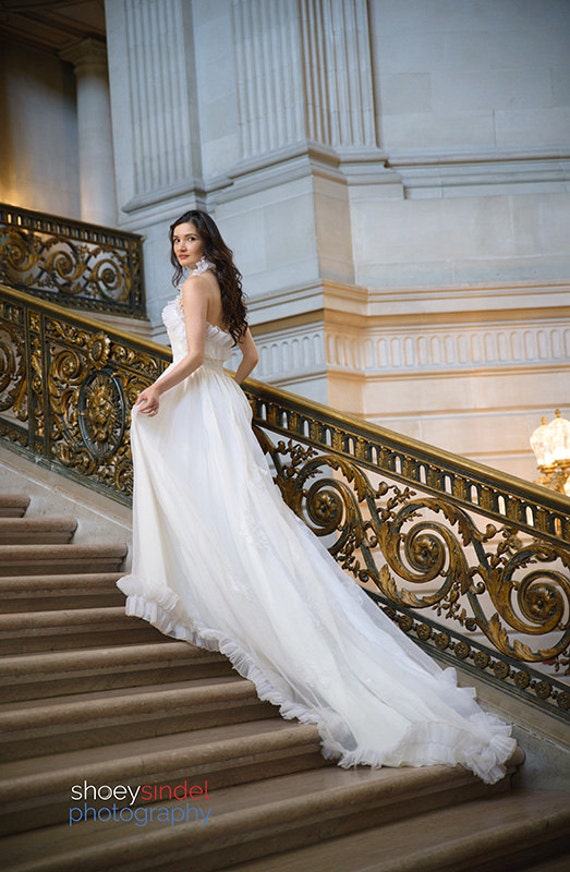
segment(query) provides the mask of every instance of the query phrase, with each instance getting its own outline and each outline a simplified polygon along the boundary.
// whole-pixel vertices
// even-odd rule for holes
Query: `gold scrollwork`
[[[87,342],[87,350],[92,361],[96,364],[103,367],[107,365],[109,357],[111,343],[109,337],[103,333],[97,333],[97,334],[89,338]]]
[[[274,462],[279,471],[277,482],[286,501],[318,536],[336,535],[336,539],[329,549],[342,567],[363,581],[376,576],[375,566],[370,558],[371,551],[378,543],[371,521],[363,515],[359,504],[363,502],[370,507],[379,495],[372,487],[366,475],[352,462],[333,455],[319,455],[311,448],[302,447],[290,441],[288,445],[281,441],[272,452]],[[327,468],[343,477],[325,477],[324,472]],[[279,459],[284,455],[289,455],[291,463],[283,465]],[[356,558],[359,550],[364,560]]]
[[[273,445],[264,433],[261,443],[272,456],[277,473],[276,480],[288,504],[320,536],[335,538],[328,548],[342,566],[363,583],[372,582],[389,601],[400,607],[431,610],[469,631],[480,630],[505,655],[524,662],[550,662],[557,670],[568,664],[565,655],[569,640],[570,585],[566,576],[554,566],[558,562],[569,569],[570,557],[565,548],[536,542],[525,546],[510,527],[499,528],[489,522],[481,531],[468,513],[443,498],[419,497],[414,491],[381,481],[375,488],[355,462],[335,455],[318,453],[313,447],[303,447],[291,440]],[[445,632],[430,634],[435,645],[444,651],[451,642]],[[547,646],[532,646],[528,637],[546,638],[558,637]],[[488,667],[481,652],[473,661],[481,668]],[[468,657],[470,648],[458,646],[457,656]],[[472,564],[469,553],[477,559]]]
[[[570,584],[567,576],[556,565],[570,569],[570,556],[566,550],[538,542],[512,544],[514,539],[512,530],[503,531],[503,540],[488,563],[482,562],[477,570],[496,610],[489,618],[484,615],[478,603],[472,602],[478,624],[497,648],[505,654],[530,662],[550,661],[558,671],[564,663],[563,656],[570,640]],[[559,634],[558,642],[533,651],[530,645],[518,639],[509,640],[510,631],[530,637],[551,638],[552,634]]]
[[[43,323],[39,313],[31,312],[28,321],[30,341],[30,370],[28,374],[31,406],[28,413],[28,418],[31,434],[32,446],[33,450],[42,453],[41,448],[45,435],[44,366],[43,343]]]
[[[10,210],[2,212],[3,218],[0,222],[0,279],[10,285],[44,295],[54,295],[86,308],[137,314],[144,314],[144,302],[141,286],[139,240],[129,235],[109,231],[102,242],[99,228],[36,216],[33,222],[28,221],[25,210]]]
[[[82,292],[80,281],[87,271],[87,261],[89,257],[89,249],[83,245],[77,245],[68,240],[57,237],[49,237],[43,239],[41,248],[36,265],[40,273],[36,280],[40,287],[53,288],[70,295],[74,296]]]
[[[120,380],[112,373],[102,370],[96,370],[85,377],[80,385],[78,395],[78,413],[79,427],[85,444],[91,453],[101,459],[110,457],[118,451],[122,442],[126,426],[125,403]]]
[[[127,435],[130,420],[129,410],[139,392],[157,376],[166,364],[154,355],[140,351],[99,331],[93,332],[77,325],[65,323],[48,317],[45,324],[46,348],[48,359],[47,386],[50,402],[50,455],[62,464],[127,496],[132,493],[132,463]]]
[[[449,466],[433,452],[378,436],[361,424],[305,402],[279,398],[272,388],[248,388],[259,441],[272,458],[277,482],[287,503],[326,544],[338,563],[371,593],[405,632],[414,633],[422,644],[436,648],[445,660],[453,657],[557,708],[566,711],[570,708],[570,695],[555,681],[532,667],[540,662],[548,672],[570,673],[570,556],[564,507],[549,494],[548,499],[508,492],[506,485],[482,482],[461,463]],[[132,465],[128,439],[129,411],[139,392],[158,377],[168,363],[168,356],[156,346],[90,325],[88,321],[8,288],[0,289],[0,435],[87,478],[94,486],[128,497],[132,492]],[[100,277],[114,282],[102,259]],[[272,430],[284,437],[276,446],[268,434]],[[15,247],[12,260],[26,262]],[[27,431],[17,421],[27,421]]]
[[[0,278],[8,283],[16,274],[24,277],[37,264],[39,257],[39,240],[23,232],[4,228],[0,241]]]
[[[23,421],[27,420],[27,389],[25,351],[21,328],[17,325],[5,322],[0,325],[0,411],[11,409],[17,418]]]
[[[124,264],[117,261],[116,256],[112,257],[108,251],[99,250],[93,254],[101,259],[95,261],[90,278],[87,285],[93,295],[102,294],[107,298],[123,301],[128,298],[131,282]]]

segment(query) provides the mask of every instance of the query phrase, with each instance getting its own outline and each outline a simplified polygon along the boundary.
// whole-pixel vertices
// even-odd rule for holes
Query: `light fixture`
[[[536,482],[558,492],[570,495],[570,421],[562,417],[559,408],[555,412],[555,418],[546,424],[546,418],[542,418],[541,425],[531,434],[530,443],[536,458],[537,466],[541,473],[540,478]]]

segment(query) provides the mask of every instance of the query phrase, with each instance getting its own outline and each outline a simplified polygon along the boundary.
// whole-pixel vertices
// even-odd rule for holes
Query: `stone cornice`
[[[482,151],[468,150],[452,152],[411,151],[407,152],[390,152],[387,156],[387,161],[390,166],[397,168],[407,166],[440,166],[453,165],[524,162],[545,160],[550,161],[570,161],[570,148],[562,147],[550,150],[538,149],[516,150],[507,149],[503,150],[498,149]]]
[[[537,321],[570,317],[570,282],[528,282],[462,285],[444,288],[437,286],[378,288],[368,289],[362,286],[325,279],[308,285],[295,285],[286,287],[276,292],[259,293],[247,301],[252,323],[261,330],[268,322],[285,325],[293,319],[305,323],[323,318],[329,323],[349,324],[361,328],[377,325],[459,324]]]
[[[321,282],[309,287],[284,290],[276,297],[265,296],[254,303],[252,322],[261,357],[260,370],[263,378],[295,377],[325,371],[365,373],[367,378],[459,373],[492,374],[570,370],[570,286],[566,283],[539,284],[527,282],[516,285],[451,289],[461,296],[470,290],[480,294],[478,309],[463,309],[456,304],[441,311],[410,310],[410,303],[399,311],[387,313],[384,306],[373,306],[369,301],[366,289],[335,282]],[[484,305],[488,294],[502,301],[502,306],[494,309]],[[298,311],[287,310],[286,301],[296,297]],[[424,293],[435,295],[435,289],[424,289]],[[549,298],[537,300],[537,294]]]
[[[299,143],[275,149],[252,158],[241,161],[232,168],[224,179],[218,178],[206,182],[206,187],[212,192],[215,203],[222,203],[307,177],[317,177],[344,184],[358,185],[371,184],[386,186],[388,194],[394,188],[392,195],[402,197],[401,175],[387,166],[385,153],[378,148],[349,148],[339,149],[306,140]]]
[[[400,174],[408,197],[441,196],[445,191],[451,196],[463,193],[473,197],[479,193],[496,194],[511,192],[518,193],[525,184],[525,190],[564,190],[559,187],[570,180],[570,149],[561,147],[551,151],[528,150],[524,151],[500,150],[476,152],[423,153],[389,154],[387,165]]]
[[[409,315],[412,311],[423,317],[460,312],[466,317],[471,312],[478,318],[492,312],[492,319],[503,310],[510,312],[530,309],[530,317],[535,317],[537,310],[560,310],[566,313],[570,312],[570,281],[523,281],[505,283],[473,283],[445,287],[435,286],[371,288],[368,293],[368,313],[380,317]],[[537,298],[540,294],[540,302],[537,306]]]
[[[341,312],[348,317],[359,315],[365,316],[367,311],[368,293],[367,289],[361,286],[326,279],[307,285],[295,285],[284,288],[277,292],[269,292],[256,295],[247,301],[252,324],[262,324],[270,320],[274,322],[280,321],[289,322],[291,318],[303,317],[304,321],[321,318],[324,310]]]

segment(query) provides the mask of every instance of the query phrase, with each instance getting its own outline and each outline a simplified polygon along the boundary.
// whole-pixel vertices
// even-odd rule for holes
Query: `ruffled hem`
[[[345,769],[364,764],[373,768],[410,766],[417,767],[442,764],[451,766],[460,765],[470,770],[486,783],[494,784],[506,775],[506,764],[516,750],[516,741],[510,737],[511,728],[496,717],[481,710],[467,717],[463,728],[440,722],[412,723],[397,746],[387,751],[359,748],[347,749],[347,737],[351,735],[349,726],[331,712],[324,717],[319,712],[285,696],[246,651],[232,639],[213,629],[202,627],[190,621],[177,595],[167,588],[162,595],[150,599],[133,592],[136,582],[132,577],[125,577],[116,584],[127,597],[125,607],[126,614],[144,619],[165,635],[226,656],[240,675],[254,683],[258,697],[278,707],[282,717],[316,725],[321,741],[323,755]],[[447,685],[446,694],[467,691],[471,689],[457,687],[453,670],[445,670],[442,674]]]

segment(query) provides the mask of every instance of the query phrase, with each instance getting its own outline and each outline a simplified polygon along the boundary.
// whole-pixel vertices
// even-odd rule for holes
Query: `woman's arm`
[[[140,412],[152,416],[156,415],[159,409],[159,396],[181,382],[202,365],[204,358],[208,301],[207,288],[204,284],[204,279],[199,276],[188,277],[182,287],[182,299],[188,351],[184,358],[167,372],[162,374],[154,383],[139,394],[135,407],[140,407]]]
[[[249,328],[248,328],[239,343],[239,347],[242,354],[242,358],[235,375],[235,380],[239,386],[252,371],[258,362],[259,355]]]

